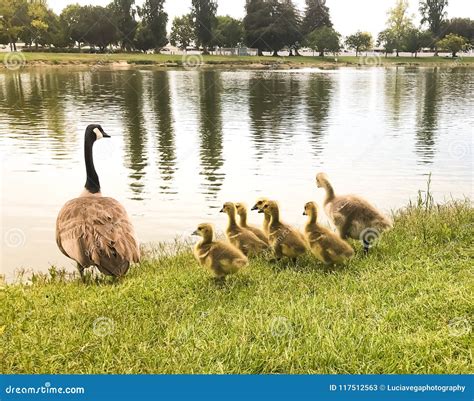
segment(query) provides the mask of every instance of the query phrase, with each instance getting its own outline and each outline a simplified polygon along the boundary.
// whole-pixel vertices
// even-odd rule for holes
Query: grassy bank
[[[472,339],[473,309],[472,240],[474,232],[474,210],[470,201],[439,206],[423,204],[409,206],[395,215],[395,227],[364,258],[357,243],[357,257],[344,269],[328,270],[308,256],[294,267],[270,264],[263,260],[253,261],[248,269],[219,286],[212,281],[206,271],[198,267],[187,249],[175,256],[162,256],[146,260],[119,283],[103,280],[85,285],[77,280],[69,281],[60,273],[49,279],[38,277],[31,286],[13,285],[0,289],[1,373],[473,373]]]
[[[187,63],[194,67],[199,62],[206,66],[221,66],[225,67],[236,66],[255,68],[267,68],[274,67],[291,68],[327,66],[362,65],[394,65],[461,66],[474,66],[474,57],[461,57],[455,60],[443,57],[420,57],[416,58],[410,57],[364,57],[342,56],[336,58],[332,57],[249,57],[227,56],[190,56],[186,58],[180,55],[160,54],[77,54],[55,53],[21,53],[26,65],[49,65],[100,64],[104,65],[118,63],[138,64],[175,67],[182,66]]]

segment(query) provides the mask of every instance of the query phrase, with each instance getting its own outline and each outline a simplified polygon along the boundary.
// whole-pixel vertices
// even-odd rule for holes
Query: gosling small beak
[[[260,214],[265,212],[262,210],[258,210],[259,215]]]
[[[105,138],[110,138],[112,137],[108,134],[104,132],[102,134],[104,139]]]
[[[305,210],[303,213],[303,216],[306,216],[307,214]]]
[[[199,235],[196,229],[195,231],[193,231],[191,235]]]
[[[225,211],[223,207],[219,212],[220,213],[224,213]]]
[[[251,209],[252,211],[257,210],[258,210],[258,209],[257,205],[254,205]]]

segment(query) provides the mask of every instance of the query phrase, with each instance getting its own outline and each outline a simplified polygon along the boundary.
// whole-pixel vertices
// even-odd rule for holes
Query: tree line
[[[217,0],[192,0],[190,13],[173,19],[171,33],[167,33],[168,15],[164,7],[165,0],[145,0],[142,6],[135,5],[135,0],[114,0],[106,7],[74,4],[68,5],[58,16],[49,8],[46,0],[0,0],[0,42],[15,50],[17,42],[22,42],[31,50],[50,48],[63,51],[80,51],[84,45],[95,51],[102,52],[118,47],[122,51],[151,51],[158,52],[169,43],[184,50],[192,46],[201,50],[205,54],[217,48],[232,48],[243,46],[257,49],[259,56],[268,51],[277,57],[279,50],[288,49],[290,56],[299,55],[300,48],[309,48],[323,56],[327,52],[338,53],[344,45],[358,53],[373,49],[375,44],[383,49],[386,55],[406,51],[416,56],[422,48],[449,50],[455,56],[457,52],[469,49],[474,43],[474,21],[468,18],[447,18],[448,0],[419,0],[420,20],[416,23],[414,17],[408,14],[408,0],[396,0],[393,8],[388,11],[386,28],[374,39],[368,32],[356,32],[345,39],[334,29],[329,10],[324,0],[306,0],[305,10],[299,10],[292,0],[246,0],[245,17],[241,20],[226,16],[217,16]]]

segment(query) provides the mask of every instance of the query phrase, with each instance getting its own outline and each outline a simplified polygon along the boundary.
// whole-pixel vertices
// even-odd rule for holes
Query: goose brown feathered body
[[[125,209],[119,202],[112,198],[96,196],[84,196],[68,201],[59,213],[56,226],[56,239],[58,246],[64,255],[74,260],[83,268],[96,265],[100,272],[107,275],[119,277],[124,275],[128,270],[132,262],[139,262],[140,256],[139,246],[132,225]]]
[[[88,267],[95,266],[104,274],[111,276],[120,277],[126,273],[132,263],[139,262],[140,256],[139,244],[134,231],[133,226],[124,207],[115,199],[101,196],[99,179],[94,167],[92,152],[93,145],[96,140],[109,137],[99,125],[89,125],[86,130],[84,150],[87,176],[85,188],[80,197],[68,201],[59,212],[56,224],[56,241],[59,248],[64,255],[76,261],[81,275],[83,277],[83,270]]]

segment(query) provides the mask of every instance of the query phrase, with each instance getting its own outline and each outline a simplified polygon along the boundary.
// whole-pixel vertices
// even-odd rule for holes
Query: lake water
[[[325,171],[332,180],[338,193],[360,193],[385,211],[404,206],[424,187],[431,172],[433,194],[438,201],[472,195],[473,185],[474,70],[459,68],[344,68],[333,70],[241,71],[127,69],[43,67],[0,72],[0,115],[2,270],[10,280],[18,267],[45,271],[51,263],[73,269],[74,264],[61,254],[55,244],[55,219],[63,203],[81,193],[85,180],[82,145],[85,126],[90,123],[100,123],[113,139],[99,141],[93,149],[104,195],[116,198],[127,207],[141,242],[170,241],[177,237],[187,237],[199,222],[211,221],[222,231],[227,218],[218,212],[224,201],[245,201],[251,206],[257,197],[267,196],[280,201],[283,219],[298,226],[304,225],[303,204],[310,200],[322,201],[323,193],[315,187],[315,173]],[[249,221],[260,225],[261,216],[252,212]]]

